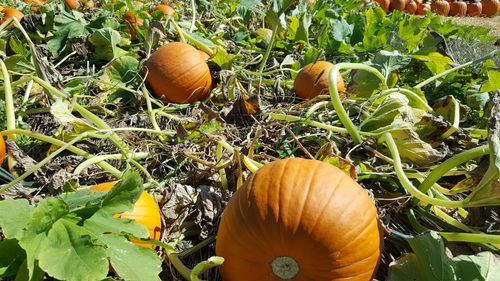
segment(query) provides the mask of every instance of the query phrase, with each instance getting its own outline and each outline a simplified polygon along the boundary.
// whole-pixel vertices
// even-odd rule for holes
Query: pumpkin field
[[[58,280],[83,281],[113,280],[264,281],[500,281],[500,0],[178,0],[0,0],[0,280],[21,281]]]

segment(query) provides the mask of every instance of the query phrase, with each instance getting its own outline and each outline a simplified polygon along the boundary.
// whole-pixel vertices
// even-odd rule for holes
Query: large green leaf
[[[17,240],[13,239],[8,239],[6,240],[0,241],[0,277],[6,277],[15,275],[26,258],[26,254],[24,250],[20,247]]]
[[[108,27],[94,31],[89,37],[89,42],[92,43],[97,51],[93,53],[94,59],[98,60],[102,60],[109,61],[113,59],[128,53],[122,49],[117,46],[122,39],[120,33]]]
[[[430,232],[407,240],[414,253],[406,254],[401,258],[391,263],[388,276],[387,281],[421,281],[425,280],[440,281],[493,281],[500,276],[500,262],[492,253],[486,252],[473,256],[459,256],[452,259],[447,256],[442,238],[437,232]]]
[[[15,238],[19,239],[20,235],[27,224],[29,220],[34,209],[29,203],[27,199],[20,199],[16,200],[12,199],[7,199],[0,202],[0,226],[6,238]],[[15,212],[11,211],[15,209]]]

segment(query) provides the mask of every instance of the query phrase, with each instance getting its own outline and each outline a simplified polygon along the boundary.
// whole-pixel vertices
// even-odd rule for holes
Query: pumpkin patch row
[[[426,15],[428,11],[432,11],[432,12],[442,16],[458,16],[462,17],[464,16],[477,17],[483,15],[483,16],[492,17],[496,16],[500,10],[500,0],[474,0],[469,2],[458,0],[377,0],[372,0],[378,3],[385,12],[390,12],[394,10],[397,10],[411,14]],[[373,2],[370,0],[368,0],[365,3]]]

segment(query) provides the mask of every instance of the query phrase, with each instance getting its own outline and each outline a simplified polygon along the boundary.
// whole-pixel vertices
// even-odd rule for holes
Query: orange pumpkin
[[[113,217],[122,218],[126,218],[134,220],[139,224],[144,225],[148,230],[149,234],[149,238],[157,240],[161,239],[161,213],[159,208],[156,202],[152,196],[146,192],[143,192],[137,202],[135,203],[134,208],[131,212],[126,212],[119,214],[117,214]],[[115,184],[115,182],[106,182],[92,187],[91,189],[95,191],[107,191],[111,189]],[[154,249],[156,246],[135,241],[132,241],[134,244]]]
[[[436,14],[443,16],[447,16],[449,13],[450,9],[450,5],[447,1],[441,0],[435,0],[437,1],[433,1],[431,5],[431,10],[436,12]]]
[[[33,4],[30,9],[32,12],[37,13],[39,10],[39,6],[43,5],[46,2],[42,0],[24,0],[23,2],[27,4]]]
[[[3,14],[2,18],[0,20],[0,24],[1,24],[8,20],[9,18],[14,17],[19,21],[21,21],[24,16],[24,14],[20,11],[16,9],[10,8],[3,8],[0,12],[1,13]]]
[[[340,280],[363,281],[372,280],[377,268],[382,248],[382,237],[378,221],[377,211],[372,201],[365,191],[356,182],[335,166],[320,161],[295,158],[272,162],[261,168],[247,180],[245,184],[234,193],[223,213],[217,236],[216,255],[226,258],[219,270],[224,281],[268,281],[291,280],[342,281]]]
[[[390,11],[389,10],[390,2],[390,0],[375,0],[373,1],[379,3],[380,7],[386,12]]]
[[[467,5],[467,16],[473,17],[477,17],[481,15],[482,11],[482,6],[481,2],[473,2],[468,4]]]
[[[68,7],[68,8],[72,10],[77,9],[81,7],[81,5],[79,1],[80,0],[65,0],[65,2]]]
[[[5,143],[3,137],[4,136],[0,136],[0,167],[3,163],[3,162],[6,152],[6,148]]]
[[[458,16],[462,17],[466,15],[467,9],[467,5],[465,2],[461,1],[454,1],[450,2],[450,10],[448,15],[451,16]]]
[[[305,99],[310,99],[315,97],[321,94],[329,94],[328,79],[329,73],[334,64],[326,61],[319,61],[314,63],[309,64],[300,70],[294,82],[294,88],[295,92],[300,98]],[[345,89],[344,82],[341,75],[338,73],[336,82],[339,91],[344,91]]]
[[[175,10],[171,7],[167,5],[159,5],[155,7],[151,12],[158,11],[156,10],[162,11],[162,12],[165,16],[168,15],[173,15],[175,12]]]
[[[392,0],[390,4],[390,10],[395,10],[404,11],[408,1],[406,0]]]
[[[132,41],[136,40],[136,27],[139,27],[143,25],[144,21],[141,17],[137,16],[133,16],[135,15],[130,11],[128,11],[123,15],[122,19],[124,19],[128,29],[129,29],[130,34],[131,38]],[[149,16],[148,12],[143,11],[139,13]]]
[[[186,104],[206,99],[210,95],[212,83],[212,79],[209,68],[203,55],[196,49],[190,45],[180,42],[172,42],[164,45],[154,52],[144,65],[143,73],[147,73],[146,82],[149,87],[157,98],[166,102]]]
[[[487,16],[489,17],[493,17],[497,15],[500,9],[500,1],[498,0],[483,0],[481,1],[482,7],[482,13]]]
[[[416,14],[419,15],[426,15],[427,13],[427,11],[431,11],[431,5],[429,3],[419,2],[421,3],[417,3],[417,9]]]
[[[407,13],[411,14],[415,14],[417,10],[418,5],[417,2],[413,1],[409,1],[411,2],[407,2],[409,3],[407,4],[405,9]]]
[[[93,0],[90,0],[86,2],[84,6],[88,8],[91,8],[95,6],[95,4]]]

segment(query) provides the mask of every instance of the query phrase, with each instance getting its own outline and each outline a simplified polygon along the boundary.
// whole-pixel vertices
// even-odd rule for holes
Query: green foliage
[[[462,255],[452,258],[447,256],[442,238],[437,232],[430,232],[407,240],[414,252],[410,254],[406,254],[401,258],[391,264],[389,274],[387,281],[405,281],[424,280],[447,281],[472,280],[492,281],[500,275],[500,263],[496,257],[490,252],[485,252],[475,255]]]
[[[0,202],[0,225],[7,239],[0,247],[8,247],[14,250],[7,255],[0,255],[0,264],[4,270],[4,276],[18,270],[23,270],[23,265],[28,269],[30,278],[36,275],[39,267],[52,277],[63,280],[100,280],[105,278],[109,270],[108,258],[120,276],[126,280],[158,280],[161,262],[153,250],[130,243],[121,233],[129,233],[137,237],[147,237],[148,233],[145,227],[129,219],[113,218],[115,214],[132,210],[133,206],[143,191],[142,182],[137,172],[129,171],[124,175],[123,180],[108,192],[93,193],[88,190],[82,190],[72,193],[63,194],[58,198],[45,198],[35,207],[29,205],[28,201],[23,199],[17,200],[10,199]],[[7,210],[18,210],[14,213]]]

